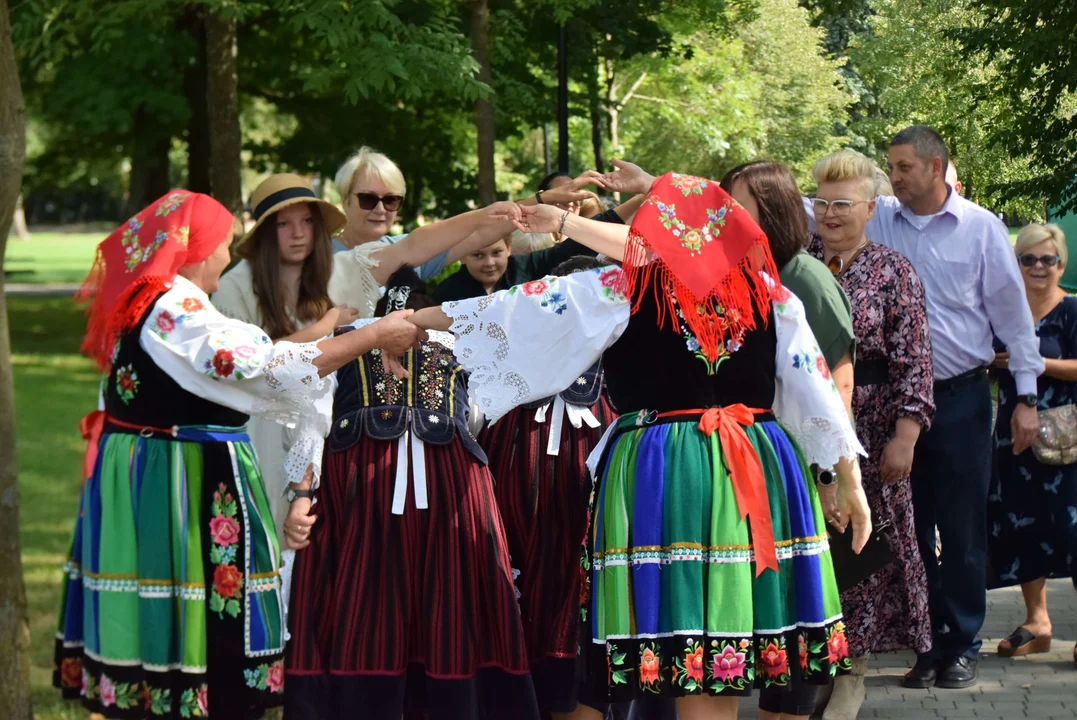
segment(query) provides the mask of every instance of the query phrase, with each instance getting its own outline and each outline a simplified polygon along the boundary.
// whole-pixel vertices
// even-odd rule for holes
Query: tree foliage
[[[985,104],[1001,101],[1007,106],[1008,122],[993,125],[988,137],[995,147],[1008,151],[1011,156],[1026,156],[1043,170],[1031,178],[1015,178],[1000,185],[999,191],[1006,198],[1037,196],[1049,198],[1067,209],[1077,209],[1077,55],[1074,51],[1075,29],[1077,25],[1077,2],[1057,0],[972,0],[971,7],[977,12],[950,33],[967,53],[995,58],[995,71],[978,87],[977,100]]]
[[[972,0],[876,0],[876,13],[870,20],[871,32],[855,38],[849,52],[864,81],[877,89],[878,112],[859,119],[853,126],[857,134],[865,138],[868,151],[883,163],[890,140],[897,131],[911,124],[926,124],[938,130],[948,144],[967,194],[974,200],[997,211],[1021,218],[1035,218],[1043,215],[1042,196],[1032,193],[1009,193],[1005,188],[1025,183],[1037,175],[1034,160],[1014,147],[991,142],[993,133],[1015,131],[1013,108],[1006,95],[982,91],[1000,81],[1001,63],[991,54],[980,50],[969,55],[952,36],[956,29],[978,22],[980,15]]]
[[[843,122],[850,97],[843,89],[838,62],[826,58],[821,43],[823,31],[811,26],[809,15],[792,0],[759,0],[758,11],[729,38],[698,32],[679,38],[694,51],[680,63],[664,63],[658,58],[643,59],[632,66],[633,72],[648,74],[624,112],[626,148],[634,159],[660,171],[678,169],[716,177],[741,162],[763,156],[789,164],[801,178],[805,178],[812,162],[820,155],[835,149],[840,141],[834,134],[835,124]]]

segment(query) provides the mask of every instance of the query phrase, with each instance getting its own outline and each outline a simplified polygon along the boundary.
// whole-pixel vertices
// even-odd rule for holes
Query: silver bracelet
[[[568,211],[564,211],[561,218],[560,223],[559,230],[559,234],[564,235],[564,229],[567,218],[570,213]]]

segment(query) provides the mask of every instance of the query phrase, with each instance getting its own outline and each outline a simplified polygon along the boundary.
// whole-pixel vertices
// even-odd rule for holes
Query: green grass
[[[5,256],[5,271],[9,273],[7,282],[18,283],[67,283],[82,282],[93,262],[96,245],[105,237],[105,233],[34,232],[30,241],[21,241],[12,236],[8,241]]]
[[[16,447],[21,505],[20,523],[23,561],[31,625],[33,658],[32,679],[35,716],[42,720],[73,720],[87,717],[77,704],[64,701],[51,687],[52,656],[61,583],[61,567],[66,555],[77,508],[84,445],[77,426],[82,415],[96,407],[98,376],[91,362],[76,353],[84,331],[84,317],[69,298],[7,297],[12,342],[16,411]]]

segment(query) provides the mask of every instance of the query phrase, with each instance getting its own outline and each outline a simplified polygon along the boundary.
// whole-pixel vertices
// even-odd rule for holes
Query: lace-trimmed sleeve
[[[827,469],[833,468],[841,458],[851,458],[866,454],[856,435],[830,371],[807,321],[801,301],[788,290],[780,288],[773,301],[777,337],[775,414],[778,420],[795,438],[808,463]]]
[[[629,321],[630,305],[624,294],[624,274],[618,267],[607,267],[573,274],[567,277],[546,277],[480,298],[444,303],[443,310],[452,320],[451,330],[457,337],[455,351],[457,358],[470,373],[469,382],[470,396],[489,422],[494,422],[515,406],[559,393],[583,373],[620,337]]]
[[[331,274],[327,290],[330,298],[335,305],[344,304],[357,310],[361,318],[373,318],[377,302],[380,298],[382,289],[370,271],[380,265],[376,253],[385,248],[385,244],[378,242],[369,242],[357,246],[349,250],[334,254]]]
[[[316,343],[272,342],[260,328],[225,316],[215,309],[207,296],[191,283],[177,277],[172,288],[157,300],[141,331],[140,344],[153,360],[186,390],[208,400],[250,415],[264,416],[290,426],[318,417],[314,401],[328,390],[330,384],[321,378],[313,362],[320,354]]]

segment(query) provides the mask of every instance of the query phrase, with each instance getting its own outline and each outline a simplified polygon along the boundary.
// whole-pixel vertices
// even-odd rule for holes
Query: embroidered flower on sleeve
[[[175,328],[175,319],[171,313],[166,310],[162,310],[156,317],[154,321],[155,329],[158,335],[163,339],[167,339],[168,334],[172,332]]]
[[[521,288],[522,293],[527,296],[542,295],[550,288],[550,284],[544,280],[535,280],[523,284]]]
[[[221,348],[216,351],[211,361],[213,372],[219,377],[226,378],[231,376],[235,369],[234,356],[232,350]]]
[[[199,299],[191,297],[187,297],[182,300],[181,305],[182,309],[187,313],[193,313],[201,310],[204,308],[204,304]]]

